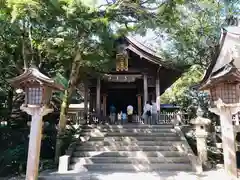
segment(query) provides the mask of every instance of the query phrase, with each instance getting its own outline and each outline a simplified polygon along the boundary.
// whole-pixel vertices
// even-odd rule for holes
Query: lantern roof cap
[[[224,80],[233,79],[232,77],[237,78],[240,74],[239,70],[240,68],[240,27],[233,26],[229,26],[227,27],[222,29],[222,32],[220,41],[218,45],[219,52],[215,58],[212,61],[209,66],[201,83],[200,84],[200,89],[203,90],[209,88],[209,86],[220,82],[215,81],[218,80]],[[240,82],[238,77],[236,81]]]
[[[207,118],[202,117],[198,117],[196,118],[191,120],[190,122],[191,124],[200,125],[207,125],[211,123],[211,120]]]
[[[62,85],[55,83],[55,81],[51,78],[48,77],[39,71],[37,67],[32,66],[32,67],[26,69],[22,74],[18,76],[8,80],[8,81],[12,86],[16,88],[20,88],[24,87],[24,84],[26,84],[30,82],[36,82],[40,84],[43,84],[47,86],[53,88],[51,89],[63,91],[64,89],[64,87]]]

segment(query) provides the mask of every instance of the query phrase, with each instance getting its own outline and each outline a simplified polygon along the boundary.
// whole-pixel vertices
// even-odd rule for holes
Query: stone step
[[[178,141],[182,140],[182,138],[178,136],[172,137],[162,137],[148,136],[144,136],[128,137],[123,136],[109,137],[101,137],[97,136],[99,137],[91,137],[90,136],[89,141],[118,141],[138,142],[139,141]]]
[[[143,158],[152,157],[178,157],[185,156],[185,154],[184,152],[172,151],[156,151],[158,152],[152,151],[145,151],[147,152],[141,151],[113,151],[109,152],[103,151],[92,151],[84,152],[80,151],[76,151],[74,152],[73,153],[73,157],[94,157],[92,156],[101,157],[114,157],[112,158],[119,157],[139,157]]]
[[[100,172],[143,172],[162,171],[191,171],[192,169],[191,165],[190,164],[182,163],[166,163],[162,164],[88,164],[84,165],[87,171]],[[70,165],[70,168],[77,171],[78,170],[78,166],[77,164],[75,165]],[[82,165],[79,165],[79,168],[82,168]]]
[[[137,141],[133,142],[129,141],[121,141],[106,140],[102,141],[84,141],[86,142],[79,141],[77,142],[77,146],[117,146],[115,145],[122,146],[130,146],[128,145],[137,146],[170,146],[172,145],[177,146],[181,146],[182,142],[180,141]]]
[[[120,146],[116,144],[114,147],[114,145],[110,146],[96,146],[98,145],[92,146],[77,146],[75,151],[101,151],[105,152],[114,151],[178,151],[177,147],[171,146],[138,146],[131,146],[133,145],[127,146]]]
[[[80,136],[88,136],[99,137],[97,136],[103,137],[101,136],[110,137],[127,136],[136,137],[140,136],[157,137],[172,137],[179,136],[175,133],[171,132],[167,133],[157,132],[152,133],[150,132],[137,132],[139,133],[131,132],[126,132],[122,133],[116,132],[99,132],[95,131],[93,132],[82,132],[81,131]]]
[[[113,157],[115,158],[109,157],[89,157],[77,158],[73,158],[71,159],[71,163],[90,164],[101,163],[105,164],[110,163],[127,163],[134,163],[138,164],[138,163],[142,164],[157,163],[190,163],[190,162],[187,156],[183,156],[181,157],[157,157],[159,158],[153,157],[144,158],[134,157]]]
[[[171,129],[173,128],[173,125],[156,125],[140,124],[125,124],[123,125],[85,125],[81,128],[84,129],[92,128],[105,129],[144,129],[148,128],[153,129],[151,128],[159,129],[163,128],[164,129],[168,128]]]
[[[125,133],[130,132],[139,133],[143,132],[144,133],[153,133],[157,132],[166,133],[172,132],[174,133],[177,132],[173,129],[167,128],[147,128],[141,129],[143,128],[138,129],[140,128],[126,129],[122,128],[121,130],[121,128],[115,129],[107,128],[109,129],[103,128],[104,129],[94,128],[86,128],[88,129],[83,128],[82,130],[81,128],[81,132],[89,132],[93,131],[94,133],[94,131],[107,132],[112,132]]]

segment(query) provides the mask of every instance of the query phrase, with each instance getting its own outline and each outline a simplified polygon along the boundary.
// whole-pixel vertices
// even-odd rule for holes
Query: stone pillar
[[[197,144],[198,156],[202,165],[205,166],[207,165],[208,158],[207,157],[207,146],[206,142],[207,132],[196,132],[196,138]]]
[[[206,130],[206,126],[212,122],[208,119],[201,116],[203,116],[203,112],[199,106],[197,113],[198,118],[191,120],[191,123],[195,125],[196,129],[196,136],[197,146],[198,156],[201,163],[204,167],[207,167],[207,163],[208,159],[207,154],[207,146],[206,139],[208,134]]]
[[[147,74],[143,74],[143,80],[144,88],[143,86],[144,93],[144,97],[143,98],[144,102],[144,106],[148,100],[148,85],[147,78]]]
[[[36,180],[38,176],[38,172],[40,153],[41,146],[42,130],[42,117],[47,114],[52,112],[54,110],[44,107],[36,107],[30,108],[32,107],[26,107],[22,106],[21,109],[22,110],[24,111],[28,114],[32,116],[31,126],[30,130],[29,141],[28,156],[27,163],[26,180]]]
[[[138,110],[138,115],[141,116],[142,112],[142,103],[141,94],[138,94],[137,96]]]
[[[107,114],[107,94],[103,94],[103,115],[106,116]]]
[[[101,113],[101,93],[100,95],[101,89],[101,80],[99,76],[97,79],[96,94],[96,113],[99,114]]]
[[[222,137],[222,143],[224,158],[224,168],[226,172],[230,177],[231,178],[237,178],[237,166],[236,155],[235,138],[234,127],[232,123],[232,114],[236,114],[238,112],[240,104],[226,104],[219,100],[216,103],[216,108],[209,108],[210,111],[220,116],[221,125]]]
[[[85,81],[84,86],[84,114],[87,115],[88,113],[88,85]]]
[[[159,75],[157,72],[156,81],[156,102],[158,111],[160,112],[160,80]]]

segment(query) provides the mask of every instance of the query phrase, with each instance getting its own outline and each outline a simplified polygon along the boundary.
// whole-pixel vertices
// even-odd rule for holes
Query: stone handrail
[[[74,143],[71,143],[67,150],[65,155],[59,157],[58,172],[59,173],[66,173],[69,169],[70,159],[73,154],[74,151],[76,147],[76,142],[72,142]]]
[[[184,135],[182,131],[180,126],[176,126],[174,127],[176,131],[179,135],[181,137],[182,141],[181,147],[178,147],[178,150],[186,153],[192,165],[193,171],[197,172],[198,173],[202,173],[203,169],[202,170],[202,165],[198,157],[195,155],[187,141],[187,140]]]

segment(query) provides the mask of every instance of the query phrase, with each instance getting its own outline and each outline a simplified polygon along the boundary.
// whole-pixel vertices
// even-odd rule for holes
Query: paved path
[[[228,178],[227,177],[222,169],[218,170],[214,170],[207,172],[202,173],[204,174],[198,175],[197,174],[190,172],[174,172],[154,173],[141,173],[143,172],[135,173],[90,173],[92,174],[86,173],[72,173],[61,175],[60,175],[56,173],[49,174],[45,176],[43,174],[42,177],[38,179],[41,180],[226,180],[230,179]],[[17,178],[17,180],[20,180],[22,178]],[[15,178],[10,179],[12,180],[16,180]]]
[[[69,174],[61,175],[61,177],[60,177],[56,174],[52,175],[53,178],[43,178],[43,180],[56,180],[54,179],[63,180],[226,180],[228,179],[223,170],[221,169],[219,170],[215,170],[207,172],[205,172],[200,175],[195,174],[197,173],[189,172],[174,172],[154,173],[141,173],[143,172],[135,173],[94,173],[90,174],[86,173]]]

